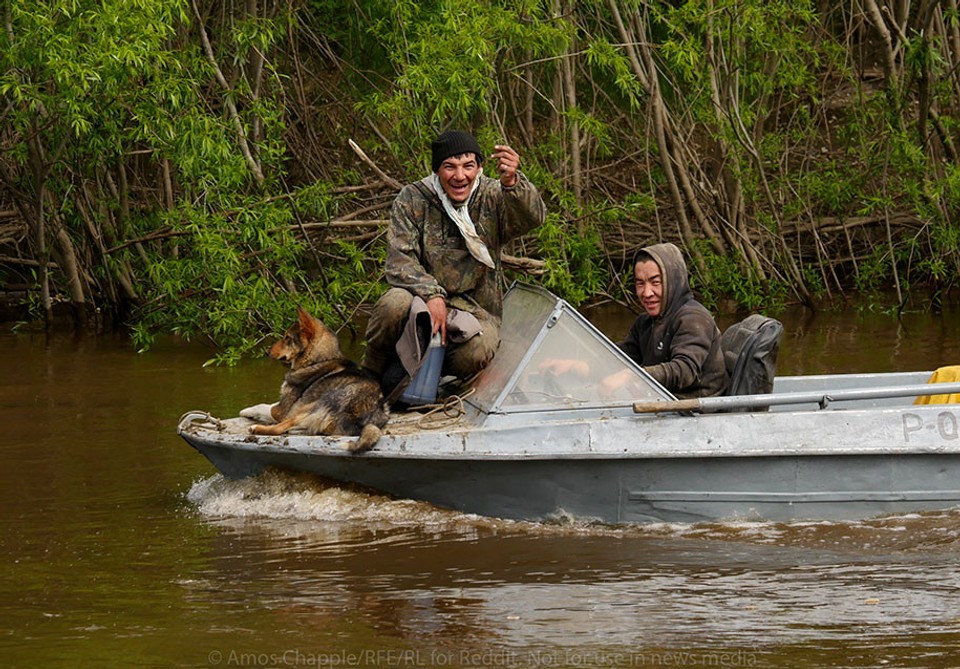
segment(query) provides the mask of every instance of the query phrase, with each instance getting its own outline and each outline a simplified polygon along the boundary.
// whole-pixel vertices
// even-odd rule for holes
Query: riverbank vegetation
[[[290,320],[293,303],[305,304],[335,327],[350,323],[382,290],[383,245],[390,204],[401,185],[429,172],[429,140],[447,126],[472,130],[486,147],[505,140],[522,152],[524,170],[544,193],[550,213],[546,226],[519,242],[505,261],[512,275],[543,284],[575,303],[597,298],[628,299],[631,252],[642,244],[675,240],[689,256],[696,288],[709,304],[728,297],[750,310],[795,300],[812,306],[856,292],[894,288],[899,308],[922,286],[935,304],[956,284],[960,270],[960,116],[960,24],[956,0],[816,2],[812,0],[536,0],[457,2],[449,0],[11,0],[3,5],[0,38],[0,289],[49,324],[60,304],[80,323],[95,316],[130,324],[141,347],[160,331],[209,340],[226,359],[242,354]]]

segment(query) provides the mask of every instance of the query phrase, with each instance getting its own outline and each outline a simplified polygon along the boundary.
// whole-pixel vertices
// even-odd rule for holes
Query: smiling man
[[[720,332],[713,317],[707,309],[695,299],[689,285],[687,266],[679,249],[674,244],[666,243],[645,247],[634,255],[635,293],[644,311],[631,326],[626,338],[619,346],[665,388],[681,398],[721,395],[725,392],[728,382],[721,346]],[[618,374],[605,380],[605,392],[610,393],[621,381]]]
[[[438,136],[431,144],[432,174],[403,188],[393,204],[387,236],[386,280],[392,286],[376,304],[368,325],[364,367],[380,378],[387,394],[397,381],[393,373],[400,358],[395,347],[402,336],[416,298],[421,298],[429,315],[432,333],[439,332],[446,347],[443,372],[465,380],[489,364],[499,344],[502,312],[502,275],[499,252],[505,243],[543,224],[546,209],[537,188],[519,171],[520,155],[508,145],[496,145],[490,159],[496,161],[497,179],[486,177],[482,171],[484,153],[470,133],[451,129]],[[448,338],[448,325],[454,315],[466,313],[477,320],[467,334]]]

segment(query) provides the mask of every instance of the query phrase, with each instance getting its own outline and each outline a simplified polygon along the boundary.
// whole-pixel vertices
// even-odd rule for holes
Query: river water
[[[175,435],[179,415],[196,408],[221,416],[275,397],[283,370],[269,360],[249,361],[233,369],[201,366],[209,351],[169,342],[137,355],[121,337],[16,334],[0,333],[0,421],[6,434],[0,457],[0,654],[4,667],[576,667],[960,667],[960,511],[893,517],[858,523],[724,523],[623,528],[504,522],[322,484],[314,479],[276,474],[242,482],[224,482],[204,459]],[[811,315],[801,311],[779,314],[787,329],[779,369],[784,373],[911,370],[960,363],[960,308],[942,314],[908,313],[900,319],[867,310]],[[616,339],[630,322],[618,310],[598,310],[590,316]]]

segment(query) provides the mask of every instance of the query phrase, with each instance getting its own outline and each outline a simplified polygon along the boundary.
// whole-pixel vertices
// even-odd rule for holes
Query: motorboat
[[[178,433],[228,479],[255,476],[272,469],[311,473],[330,480],[483,516],[536,521],[563,519],[614,524],[735,520],[847,520],[948,508],[960,504],[960,393],[960,382],[930,383],[936,371],[777,376],[769,393],[684,400],[675,398],[566,301],[541,288],[517,282],[505,295],[501,345],[491,364],[466,386],[455,387],[433,406],[394,412],[375,449],[353,454],[345,446],[356,437],[302,435],[254,436],[248,430],[256,420],[269,420],[267,411],[247,410],[240,416],[220,420],[203,411],[188,411],[178,423]],[[629,369],[629,381],[611,394],[603,380]]]

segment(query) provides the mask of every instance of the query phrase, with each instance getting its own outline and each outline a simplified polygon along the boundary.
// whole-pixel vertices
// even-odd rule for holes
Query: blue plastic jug
[[[421,364],[411,381],[399,399],[409,405],[429,404],[436,401],[440,376],[445,354],[445,347],[440,342],[440,333],[436,332],[431,339]]]

